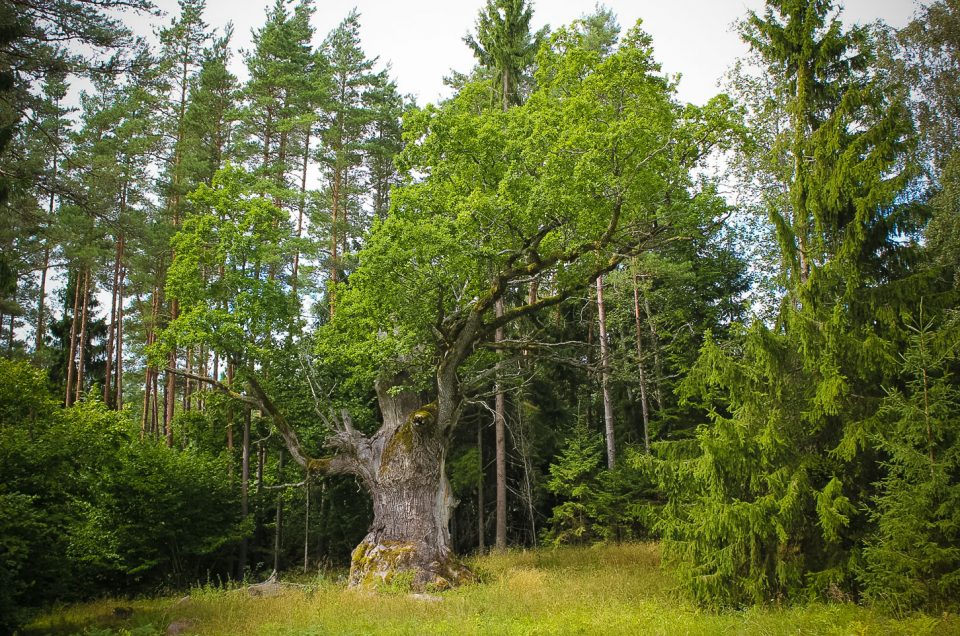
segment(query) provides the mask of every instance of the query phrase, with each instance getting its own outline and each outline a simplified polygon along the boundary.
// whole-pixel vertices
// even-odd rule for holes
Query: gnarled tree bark
[[[382,382],[377,385],[378,399],[383,416],[383,426],[361,449],[356,458],[360,475],[373,499],[374,520],[367,535],[352,554],[350,585],[390,582],[397,575],[408,576],[414,588],[447,588],[473,578],[472,574],[454,555],[450,541],[449,521],[455,502],[445,471],[449,426],[439,419],[436,402],[423,405],[417,394],[406,390],[392,395],[390,383]]]
[[[473,573],[456,558],[451,545],[449,521],[455,502],[445,471],[445,462],[451,427],[460,409],[443,408],[443,399],[425,404],[420,395],[402,386],[404,376],[378,382],[376,387],[383,424],[373,436],[367,436],[353,428],[349,414],[344,411],[340,418],[324,418],[333,433],[325,443],[334,452],[329,457],[314,459],[303,449],[295,432],[251,372],[245,373],[251,394],[239,394],[211,378],[202,378],[187,371],[170,369],[174,373],[210,384],[270,416],[294,459],[311,474],[350,474],[359,478],[372,498],[374,518],[367,535],[353,552],[349,580],[351,586],[372,586],[402,582],[416,589],[445,589],[473,579]]]

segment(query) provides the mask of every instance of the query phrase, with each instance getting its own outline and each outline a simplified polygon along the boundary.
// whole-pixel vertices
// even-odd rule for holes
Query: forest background
[[[25,0],[1,8],[0,231],[0,616],[9,631],[39,605],[99,595],[345,564],[371,524],[382,480],[330,474],[339,464],[310,459],[350,433],[373,438],[391,399],[435,400],[445,437],[428,463],[451,503],[443,555],[506,547],[661,538],[669,564],[694,600],[713,607],[821,597],[861,600],[893,612],[955,610],[960,576],[957,355],[960,236],[956,195],[960,7],[949,1],[924,6],[905,27],[843,25],[830,1],[774,0],[744,16],[736,29],[749,51],[727,74],[722,93],[698,104],[683,103],[642,26],[622,29],[603,7],[557,29],[536,29],[525,1],[492,0],[463,29],[474,68],[447,76],[447,99],[420,107],[404,96],[384,65],[364,52],[355,11],[321,38],[311,2],[276,2],[239,55],[230,28],[208,26],[202,0],[183,0],[147,46],[122,25],[126,15],[149,12],[147,3]]]

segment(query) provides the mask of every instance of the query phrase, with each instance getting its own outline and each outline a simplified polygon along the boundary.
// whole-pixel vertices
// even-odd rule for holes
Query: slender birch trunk
[[[603,398],[605,431],[608,469],[613,469],[615,465],[616,453],[615,447],[613,407],[610,386],[610,356],[606,325],[606,314],[603,296],[603,280],[601,275],[596,281],[596,286],[598,317],[598,327],[600,347],[600,358],[601,383]]]

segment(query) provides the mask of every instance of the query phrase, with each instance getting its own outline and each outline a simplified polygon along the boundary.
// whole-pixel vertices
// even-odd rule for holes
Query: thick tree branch
[[[534,302],[517,306],[504,311],[502,315],[486,322],[482,323],[481,332],[488,333],[526,315],[535,313],[545,308],[557,305],[584,289],[599,276],[609,273],[618,267],[623,261],[632,256],[642,248],[646,241],[663,232],[666,228],[658,227],[653,229],[648,237],[629,250],[611,256],[606,262],[595,268],[577,285],[572,285],[551,295],[540,297]]]
[[[253,397],[238,393],[226,385],[213,378],[198,375],[184,370],[170,367],[165,370],[179,376],[207,384],[234,399],[244,403],[254,408],[262,409],[262,405],[260,401]]]
[[[241,394],[215,379],[191,373],[181,369],[168,368],[167,371],[211,386],[230,397],[269,415],[274,425],[284,439],[285,444],[295,461],[310,473],[325,475],[332,474],[358,474],[354,455],[348,452],[324,458],[314,458],[305,452],[294,430],[281,412],[274,404],[257,380],[253,373],[246,371],[245,378],[254,396]],[[348,451],[346,440],[338,440],[338,443],[332,445],[342,451]]]

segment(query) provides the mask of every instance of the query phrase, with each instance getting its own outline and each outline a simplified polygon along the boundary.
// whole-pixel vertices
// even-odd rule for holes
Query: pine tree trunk
[[[485,518],[484,513],[485,503],[484,499],[485,473],[483,459],[483,419],[478,420],[477,435],[477,445],[480,467],[478,479],[477,490],[478,549],[481,554],[485,551]]]
[[[633,279],[633,285],[634,307],[636,334],[636,344],[638,359],[638,376],[640,393],[644,443],[645,450],[649,455],[650,449],[649,426],[649,409],[647,393],[647,383],[644,362],[644,353],[643,348],[638,283],[637,276],[634,272]]]
[[[587,377],[586,388],[587,392],[585,420],[588,424],[593,421],[593,409],[594,387],[593,382],[594,374],[593,367],[595,356],[594,352],[595,310],[595,304],[592,300],[588,298],[587,305],[588,318],[587,322],[586,379]]]
[[[244,413],[242,447],[241,480],[241,517],[245,520],[249,513],[249,502],[250,452],[250,408],[245,408]],[[242,540],[240,547],[240,552],[238,560],[238,578],[243,579],[246,567],[248,540],[246,537]]]
[[[266,450],[262,440],[257,443],[257,472],[256,476],[257,486],[256,492],[259,496],[263,488],[264,482],[264,469],[266,458]]]
[[[152,376],[152,427],[151,431],[153,434],[155,439],[158,439],[160,434],[159,389],[159,372],[155,370]]]
[[[613,469],[615,465],[616,454],[615,447],[613,409],[610,385],[610,363],[609,344],[607,339],[606,316],[603,294],[603,284],[602,275],[596,279],[596,285],[598,316],[598,326],[600,349],[601,384],[603,397],[605,432],[608,468]]]
[[[526,506],[530,525],[531,539],[530,544],[537,546],[537,535],[533,496],[532,482],[530,477],[532,470],[531,450],[528,441],[528,436],[525,429],[526,424],[523,415],[523,401],[519,400],[517,406],[517,421],[514,438],[514,447],[520,452],[523,469],[523,478],[522,497]]]
[[[189,70],[189,58],[183,57],[181,67],[181,90],[178,107],[177,126],[177,135],[174,150],[172,190],[170,200],[170,210],[172,214],[172,223],[174,232],[179,228],[180,216],[180,204],[181,198],[183,151],[185,132],[184,124],[187,100],[187,93]],[[164,428],[167,447],[173,447],[173,432],[172,423],[175,411],[176,393],[176,379],[174,374],[168,371],[166,375],[164,419]],[[178,300],[174,297],[170,302],[170,315],[169,319],[171,323],[178,318]],[[177,351],[174,345],[169,353],[167,363],[169,368],[177,368]],[[171,252],[171,263],[176,257],[176,253]]]
[[[305,495],[304,532],[303,570],[304,574],[307,574],[309,563],[309,547],[310,501],[311,497],[310,478],[309,473],[304,483]]]
[[[288,136],[288,130],[282,130],[279,135],[278,150],[278,169],[274,181],[278,189],[286,189],[286,152]],[[277,266],[275,262],[271,262],[268,269],[268,280],[272,281],[275,280],[277,273]],[[278,209],[283,210],[283,201],[279,194],[274,196],[274,203]],[[288,106],[286,96],[281,109],[281,113],[285,112]],[[278,227],[278,221],[274,221],[274,227]]]
[[[282,542],[283,501],[282,488],[277,495],[277,503],[275,519],[274,548],[274,555],[273,572],[279,572],[280,562],[280,553]],[[278,460],[278,482],[283,484],[284,450],[280,448]]]
[[[118,291],[117,321],[116,334],[115,389],[114,405],[117,410],[123,409],[123,393],[122,388],[123,384],[123,331],[124,309],[124,290],[126,269],[123,265],[123,260],[125,253],[125,238],[122,234],[120,238],[121,244],[121,264]]]
[[[35,344],[35,352],[41,351],[44,346],[43,342],[45,326],[45,300],[47,276],[49,265],[50,248],[48,243],[45,243],[44,250],[43,264],[41,268],[41,279],[40,281]],[[51,195],[51,208],[52,204],[53,195]]]
[[[234,443],[234,412],[232,400],[228,405],[227,410],[227,449],[231,458],[233,457]],[[232,386],[234,378],[234,364],[228,361],[226,373],[227,386]],[[232,476],[232,467],[231,469]],[[232,458],[231,465],[232,466]]]
[[[76,384],[75,401],[79,401],[82,395],[84,378],[85,353],[87,342],[87,326],[89,309],[90,287],[90,269],[88,266],[85,272],[82,297],[81,322],[81,326],[78,338],[78,360],[76,380]]]
[[[201,345],[198,360],[200,364],[199,373],[202,378],[208,378],[209,353],[205,345]],[[201,412],[205,412],[205,395],[202,390],[204,384],[198,383],[197,392],[198,394],[196,399],[197,405],[197,409]]]
[[[140,438],[142,442],[150,430],[149,424],[150,416],[150,400],[152,384],[151,380],[152,370],[148,365],[144,370],[145,375],[144,382],[144,396],[142,410]]]
[[[661,383],[662,385],[662,366],[658,336],[649,300],[645,295],[644,298],[644,306],[648,327],[651,337],[651,341],[654,358],[654,375],[653,380],[654,396],[659,411],[663,410]]]
[[[188,375],[183,382],[183,388],[182,407],[184,412],[189,412],[192,407],[192,380]],[[194,374],[194,351],[191,347],[186,349],[185,354],[185,365],[188,373]]]
[[[495,407],[494,411],[495,437],[496,489],[496,519],[495,550],[505,550],[507,543],[507,526],[506,515],[507,511],[506,492],[506,446],[505,423],[505,396],[502,386],[502,381],[499,371],[495,391]],[[495,330],[495,343],[501,343],[505,337],[502,327]],[[498,317],[503,315],[504,309],[502,300],[498,300],[494,309]],[[502,368],[502,362],[498,361],[497,366]],[[503,355],[498,351],[498,356]]]
[[[326,561],[327,548],[326,539],[328,532],[328,526],[329,512],[331,503],[326,491],[326,480],[321,479],[320,488],[318,512],[318,535],[316,551],[318,558]]]
[[[349,214],[350,212],[349,200],[350,176],[348,169],[344,169],[341,181],[341,203],[339,207],[339,211],[341,227],[340,238],[340,258],[343,259],[349,251],[349,240],[351,235]]]
[[[141,436],[147,433],[153,433],[155,423],[152,405],[152,399],[155,395],[154,382],[157,371],[148,365],[145,370],[144,387],[144,392],[143,415],[141,426]],[[146,346],[148,347],[152,345],[155,339],[155,329],[157,318],[159,303],[158,289],[154,287],[151,301],[151,313],[148,325],[146,331]],[[141,314],[143,312],[141,302]]]
[[[37,317],[36,340],[35,351],[40,351],[43,346],[45,304],[45,293],[50,254],[49,237],[47,237],[44,244],[44,255],[39,292],[39,297]],[[52,221],[55,207],[55,194],[58,175],[58,153],[55,146],[52,161],[52,173],[51,188],[48,205],[48,223]],[[55,134],[59,135],[59,125]],[[59,99],[55,103],[59,107]]]
[[[335,297],[335,288],[338,281],[338,250],[339,246],[338,233],[340,194],[341,186],[339,169],[335,169],[333,182],[331,185],[331,195],[332,199],[331,212],[331,229],[330,250],[329,285],[328,309],[330,319],[334,318],[336,300]]]
[[[291,278],[291,290],[297,309],[297,318],[296,319],[299,323],[300,301],[298,294],[298,280],[300,256],[299,240],[302,236],[304,213],[305,215],[306,195],[307,176],[309,161],[310,139],[311,141],[310,129],[308,128],[305,139],[305,143],[302,166],[300,194],[296,234],[297,242],[295,250]]]
[[[71,318],[71,326],[69,350],[67,365],[67,373],[65,399],[65,406],[70,407],[73,402],[73,384],[75,376],[76,345],[77,341],[77,316],[79,311],[82,270],[79,270],[75,281],[75,292]]]
[[[175,410],[176,392],[176,375],[167,370],[166,377],[165,402],[164,417],[164,428],[167,447],[172,447],[174,442],[173,430],[172,425]],[[177,352],[175,347],[172,347],[168,355],[167,367],[172,369],[177,367]],[[178,302],[175,298],[170,301],[170,322],[174,321],[177,317],[178,313]]]
[[[117,320],[117,297],[119,281],[119,275],[121,252],[121,241],[119,237],[116,241],[115,256],[111,289],[111,303],[108,328],[108,335],[106,347],[103,395],[103,400],[106,405],[110,406],[112,399],[111,383],[113,358]]]

